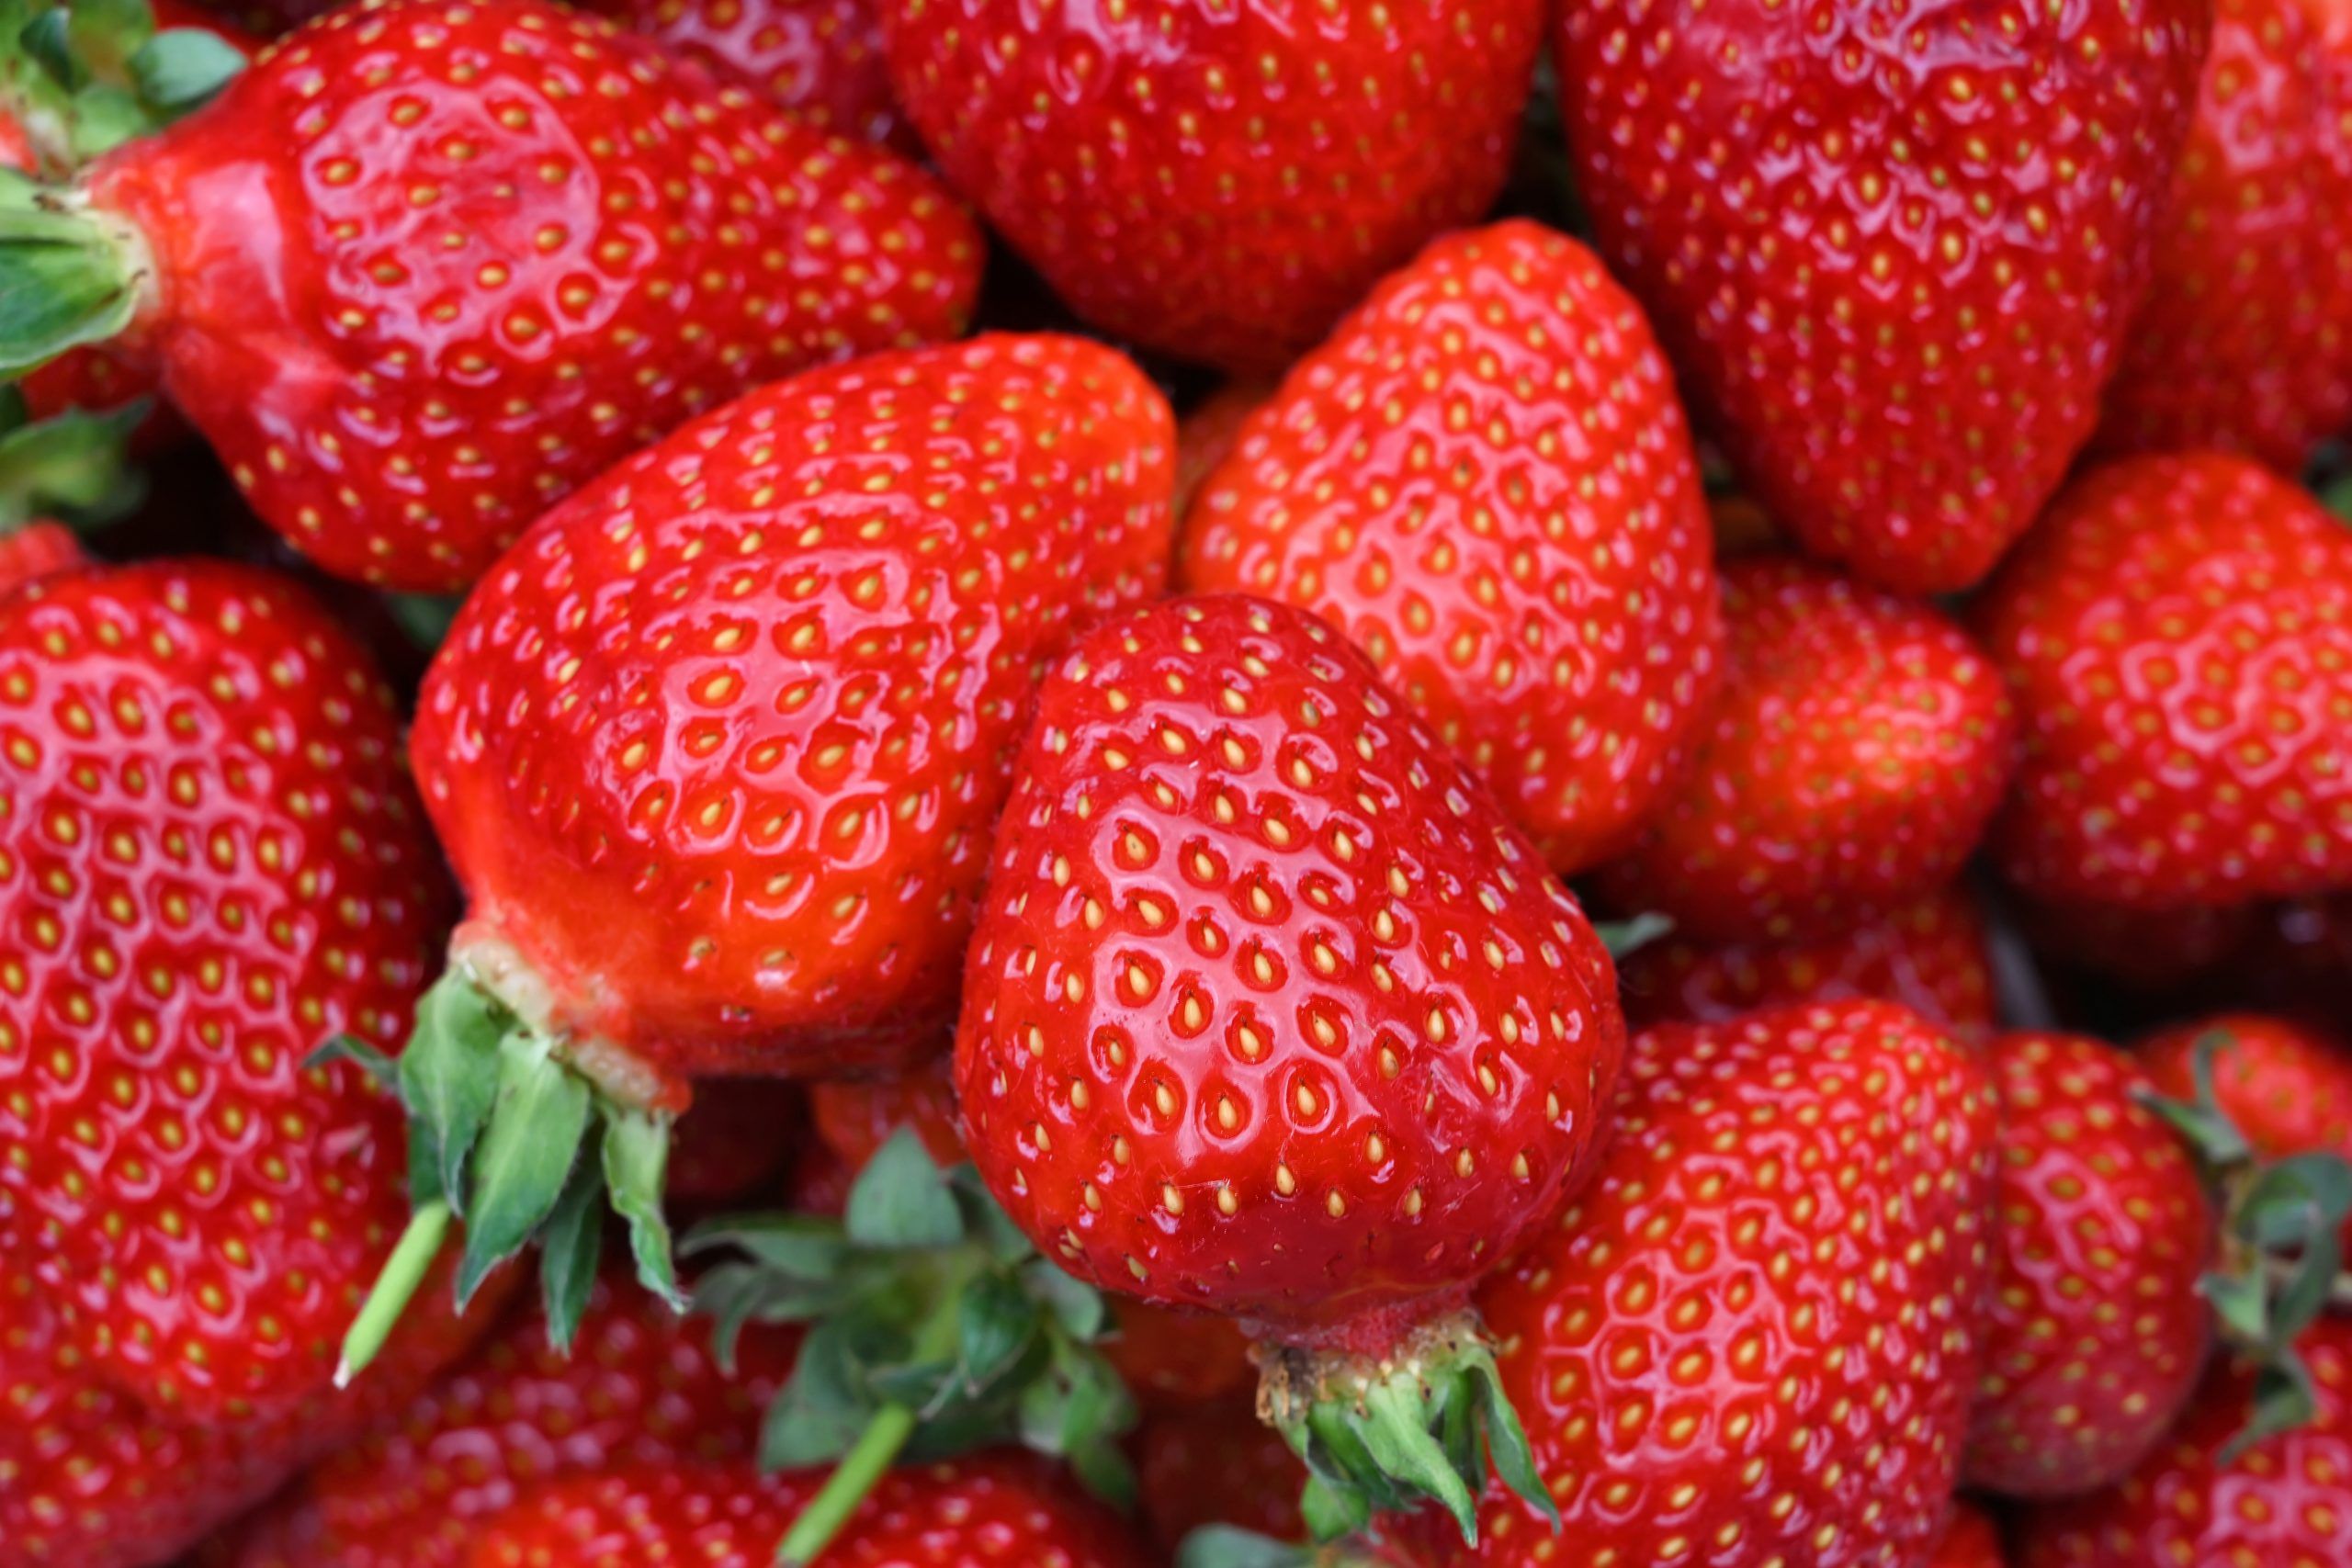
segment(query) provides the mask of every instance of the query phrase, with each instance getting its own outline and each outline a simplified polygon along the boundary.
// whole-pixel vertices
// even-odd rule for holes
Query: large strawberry
[[[2243,459],[2203,455],[2126,459],[2077,482],[1977,603],[1978,626],[2016,694],[2025,746],[2017,784],[1995,829],[1994,849],[2011,879],[2043,898],[2167,909],[2320,891],[2352,883],[2352,533],[2291,484]]]
[[[1883,585],[1913,592],[1959,589],[1976,581],[2036,516],[2087,436],[2148,272],[2150,240],[2193,102],[2210,23],[2204,0],[2131,0],[2101,6],[1936,6],[1904,0],[1820,8],[1761,0],[1593,1],[1559,6],[1555,47],[1578,191],[1613,267],[1647,306],[1697,404],[1758,498],[1806,547]]]
[[[626,453],[759,382],[813,363],[957,332],[969,310],[980,254],[973,227],[927,175],[887,151],[834,141],[641,39],[543,0],[369,0],[290,36],[198,115],[113,153],[65,190],[0,180],[0,288],[15,301],[0,333],[0,368],[21,371],[79,344],[107,339],[161,365],[164,389],[214,446],[262,517],[330,570],[395,587],[442,590],[470,582],[545,508]]]
[[[1484,1461],[1469,1434],[1482,1425],[1501,1473],[1532,1495],[1524,1449],[1466,1300],[1471,1284],[1535,1230],[1596,1151],[1623,1039],[1608,955],[1577,907],[1490,795],[1337,633],[1301,612],[1238,595],[1206,595],[1137,611],[1085,637],[1046,680],[1005,814],[957,1029],[957,1083],[975,1163],[1014,1222],[1069,1271],[1114,1291],[1241,1318],[1261,1342],[1267,1411],[1318,1476],[1327,1526],[1430,1494],[1467,1518]]]
[[[740,75],[813,126],[843,136],[912,148],[913,137],[905,126],[890,86],[875,0],[589,0],[584,8],[607,15],[724,74]]]
[[[1672,778],[1713,689],[1722,633],[1702,486],[1670,375],[1636,306],[1578,243],[1516,220],[1442,240],[1382,285],[1246,423],[1230,457],[1208,476],[1187,516],[1179,570],[1188,588],[1248,592],[1315,612],[1365,649],[1382,673],[1482,775],[1557,871],[1574,873],[1623,848]]]
[[[336,1339],[397,1235],[406,1209],[399,1113],[345,1067],[303,1066],[317,1040],[340,1029],[390,1046],[404,1035],[447,916],[447,886],[401,762],[392,699],[360,651],[323,611],[281,579],[225,564],[166,563],[56,571],[0,599],[0,1240],[7,1305],[0,1311],[0,1538],[12,1562],[153,1563],[256,1496],[366,1414],[330,1390]],[[423,1322],[373,1396],[397,1399],[456,1348],[463,1330],[434,1314]]]
[[[1159,394],[1118,355],[1074,338],[986,338],[960,346],[885,355],[780,382],[684,428],[549,513],[469,599],[423,688],[412,747],[427,805],[471,903],[400,1074],[435,1182],[422,1190],[416,1245],[460,1213],[468,1228],[460,1292],[543,1231],[551,1260],[593,1239],[599,1189],[631,1223],[645,1281],[673,1290],[660,1198],[669,1125],[696,1077],[869,1072],[933,1052],[955,1007],[960,960],[1036,671],[1077,619],[1156,591],[1164,572],[1173,422]],[[415,1280],[395,1268],[353,1339],[355,1367]]]
[[[1944,1530],[1961,1457],[1986,1269],[1984,1222],[1996,1136],[1992,1089],[1976,1057],[1901,1009],[1877,1001],[1780,1008],[1721,1024],[1668,1025],[1635,1037],[1619,1093],[1617,1129],[1596,1180],[1525,1254],[1480,1291],[1480,1305],[1506,1349],[1501,1367],[1565,1524],[1559,1540],[1521,1503],[1490,1495],[1484,1540],[1452,1561],[1517,1568],[1612,1553],[1625,1564],[1704,1563],[1710,1568],[1922,1562]]]
[[[2045,1498],[2090,1492],[2126,1474],[2161,1438],[2195,1391],[2211,1335],[2210,1310],[2197,1289],[2214,1247],[2215,1220],[2197,1168],[2169,1125],[2138,1100],[2147,1082],[2123,1054],[2095,1041],[2058,1034],[2023,1033],[2001,1037],[1991,1055],[2002,1111],[2001,1149],[1994,1202],[1994,1281],[1984,1316],[1984,1363],[1977,1386],[1964,1475],[1972,1485],[2013,1495]]]
[[[1785,941],[1831,932],[1947,885],[1968,857],[2010,773],[2014,716],[1997,671],[1957,627],[1935,612],[1784,557],[1747,557],[1722,569],[1728,641],[1723,691],[1697,739],[1697,757],[1629,853],[1602,869],[1599,886],[1625,908],[1665,914],[1681,935],[1702,942]]]
[[[1142,0],[1114,8],[1017,0],[879,0],[892,77],[906,110],[952,180],[1084,319],[1114,336],[1227,369],[1273,371],[1313,343],[1386,271],[1408,259],[1430,237],[1478,218],[1501,186],[1544,27],[1542,0],[1392,0],[1378,6],[1306,6],[1300,0]]]

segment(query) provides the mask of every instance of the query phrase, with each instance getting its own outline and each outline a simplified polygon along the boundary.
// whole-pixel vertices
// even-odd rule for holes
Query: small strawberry
[[[625,454],[749,387],[801,367],[959,331],[972,301],[979,254],[974,228],[926,175],[886,151],[836,141],[640,39],[542,0],[368,0],[291,35],[199,114],[114,152],[64,190],[0,179],[0,288],[17,300],[0,333],[0,368],[24,371],[77,344],[103,340],[160,366],[165,390],[206,435],[262,516],[329,570],[388,586],[443,592],[471,582],[538,513]]]
[[[1179,425],[1173,502],[1175,513],[1181,522],[1204,481],[1228,458],[1251,415],[1273,396],[1274,387],[1271,382],[1247,378],[1228,381],[1184,415]]]
[[[1713,690],[1722,634],[1702,491],[1669,373],[1637,308],[1580,244],[1521,220],[1442,239],[1377,289],[1246,423],[1231,456],[1208,477],[1187,517],[1178,573],[1189,589],[1246,592],[1313,611],[1367,650],[1382,674],[1484,778],[1557,871],[1574,873],[1623,848],[1676,773]]]
[[[1746,557],[1725,563],[1722,572],[1728,650],[1722,694],[1696,739],[1697,757],[1628,854],[1600,870],[1598,885],[1615,904],[1668,917],[1679,936],[1704,942],[1811,938],[1854,924],[1950,883],[1972,852],[2011,771],[2012,706],[1996,669],[1959,629],[1935,612],[1784,557]]]
[[[745,1078],[718,1082],[698,1094],[676,1124],[664,1190],[672,1200],[707,1202],[748,1197],[759,1189],[772,1189],[807,1139],[804,1098],[798,1086],[775,1079]]]
[[[1976,1507],[1962,1500],[1955,1507],[1951,1527],[1928,1562],[1927,1568],[2007,1568],[2007,1562],[1998,1533],[1989,1517]]]
[[[1896,906],[1889,911],[1819,939],[1776,944],[1747,942],[1710,946],[1673,938],[1646,944],[1619,959],[1622,997],[1630,1022],[1640,1027],[1665,1021],[1723,1021],[1757,1009],[1805,1001],[1836,1001],[1871,998],[1900,1003],[1928,1021],[1968,1038],[1988,1033],[1996,1021],[1993,961],[1983,916],[1964,888],[1955,885]]]
[[[917,142],[898,107],[888,78],[876,0],[588,0],[585,8],[614,18],[726,76],[740,76],[816,128],[840,135],[916,152]]]
[[[809,1105],[817,1135],[851,1172],[862,1169],[898,1128],[912,1127],[933,1162],[944,1167],[963,1163],[965,1155],[950,1056],[941,1055],[901,1074],[879,1077],[820,1082],[809,1087]]]
[[[2126,1055],[2095,1041],[2048,1032],[2002,1036],[1990,1055],[2002,1111],[2002,1135],[1994,1204],[1994,1280],[1983,1322],[1984,1351],[1963,1473],[1970,1485],[2020,1497],[2045,1498],[2088,1493],[2126,1474],[2154,1447],[2195,1392],[2211,1336],[2209,1309],[2197,1289],[2214,1246],[2215,1220],[2196,1167],[2169,1125],[2138,1100],[2147,1083]]]
[[[2332,1155],[2352,1164],[2352,1046],[2314,1028],[2286,1020],[2250,1013],[2231,1013],[2174,1026],[2153,1034],[2137,1047],[2141,1066],[2159,1093],[2183,1102],[2198,1098],[2197,1061],[2200,1047],[2211,1048],[2211,1091],[2216,1105],[2261,1160],[2282,1160],[2312,1153]],[[2352,1233],[2343,1237],[2346,1256],[2352,1256]]]
[[[1136,0],[1114,10],[1020,0],[879,0],[890,70],[900,101],[952,181],[1087,322],[1118,338],[1238,372],[1272,373],[1311,344],[1378,279],[1437,234],[1478,219],[1501,187],[1544,28],[1541,0],[1403,0],[1302,11],[1287,0],[1204,6],[1194,0]]]
[[[1098,1346],[1140,1405],[1153,1416],[1228,1402],[1254,1388],[1258,1381],[1247,1337],[1232,1318],[1157,1306],[1125,1298],[1114,1304],[1114,1329]],[[1295,1486],[1289,1501],[1297,1502]]]
[[[2300,473],[2317,444],[2352,423],[2352,13],[2335,0],[2218,0],[2202,88],[2154,241],[2153,279],[2109,389],[2099,445],[2111,450],[2186,451],[2217,447],[2250,453],[2284,473]]]
[[[1496,1393],[1490,1349],[1465,1307],[1469,1286],[1539,1226],[1598,1146],[1623,1038],[1609,957],[1577,907],[1478,783],[1340,637],[1304,613],[1237,595],[1208,595],[1134,612],[1087,635],[1046,679],[1017,774],[967,970],[956,1063],[967,1132],[980,1175],[1022,1230],[1077,1277],[1156,1303],[1237,1316],[1260,1342],[1266,1410],[1317,1474],[1330,1527],[1427,1494],[1444,1501],[1465,1529],[1483,1459],[1467,1432],[1481,1425],[1501,1473],[1532,1495],[1516,1422]]]
[[[2159,911],[2327,890],[2352,881],[2352,534],[2292,485],[2244,460],[2208,455],[2128,459],[2095,472],[2070,490],[1974,606],[1984,640],[2015,691],[2024,736],[2024,761],[1992,841],[2004,871],[2030,894],[2063,902],[2109,903]]]
[[[1074,338],[986,338],[954,347],[876,356],[768,387],[683,429],[555,509],[469,598],[422,690],[412,747],[426,802],[471,905],[399,1074],[427,1164],[413,1245],[463,1214],[468,1236],[459,1293],[537,1235],[553,1260],[594,1242],[600,1191],[628,1218],[647,1285],[674,1293],[660,1196],[670,1125],[697,1077],[829,1076],[897,1066],[938,1048],[1035,673],[1078,620],[1157,591],[1165,567],[1172,421],[1159,394],[1118,355]],[[416,1280],[390,1269],[348,1348],[356,1370]]]
[[[1648,308],[1690,395],[1766,510],[1812,550],[1881,585],[1913,593],[1958,590],[1977,581],[2041,511],[2087,436],[2148,274],[2151,240],[2196,96],[2211,19],[2204,0],[2131,0],[2117,6],[1911,5],[1823,9],[1765,0],[1594,0],[1559,6],[1555,46],[1578,193],[1614,269]]]
[[[1306,1533],[1298,1503],[1306,1473],[1282,1437],[1261,1421],[1247,1395],[1152,1416],[1133,1438],[1145,1526],[1154,1544],[1170,1557],[1197,1529],[1220,1524],[1276,1540],[1297,1540]]]

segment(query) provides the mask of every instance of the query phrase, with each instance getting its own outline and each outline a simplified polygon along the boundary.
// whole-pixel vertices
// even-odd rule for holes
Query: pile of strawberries
[[[2352,3],[2314,0],[0,0],[0,1568],[2344,1568],[2352,1546]]]

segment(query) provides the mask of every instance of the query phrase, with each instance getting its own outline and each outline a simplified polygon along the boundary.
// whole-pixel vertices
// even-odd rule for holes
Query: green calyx
[[[78,346],[116,337],[129,327],[136,315],[148,265],[140,244],[124,226],[94,211],[75,191],[44,186],[15,171],[0,169],[0,378],[17,377]]]
[[[148,410],[145,401],[99,414],[73,410],[36,423],[29,418],[19,389],[0,385],[0,537],[38,520],[55,520],[78,529],[102,526],[134,509],[145,490],[129,457],[128,442]]]
[[[2179,1132],[2203,1173],[2221,1212],[2221,1256],[2199,1287],[2213,1307],[2223,1338],[2256,1368],[2249,1420],[2223,1451],[2228,1461],[2267,1438],[2304,1426],[2318,1414],[2315,1386],[2297,1347],[2302,1335],[2330,1307],[2352,1311],[2352,1278],[2345,1275],[2340,1235],[2352,1209],[2352,1164],[2335,1155],[2313,1153],[2265,1162],[2220,1105],[2214,1089],[2214,1061],[2235,1042],[2226,1031],[2213,1031],[2196,1041],[2191,1056],[2195,1099],[2184,1102],[2144,1092],[2142,1100]]]
[[[1173,1568],[1374,1568],[1383,1560],[1360,1551],[1353,1542],[1305,1545],[1282,1541],[1228,1526],[1212,1525],[1194,1530],[1182,1541],[1174,1556]]]
[[[1490,1463],[1506,1485],[1559,1527],[1558,1507],[1543,1484],[1522,1427],[1501,1385],[1493,1350],[1475,1315],[1467,1311],[1420,1327],[1396,1350],[1374,1359],[1283,1348],[1261,1354],[1261,1408],[1311,1472],[1302,1507],[1313,1537],[1326,1542],[1366,1529],[1375,1514],[1408,1511],[1433,1499],[1453,1516],[1466,1544],[1477,1540],[1477,1503]]]
[[[40,175],[59,179],[125,142],[160,129],[213,98],[247,62],[243,51],[203,28],[158,29],[149,0],[0,0],[0,110],[26,131]]]
[[[1612,958],[1619,961],[1670,934],[1675,923],[1667,916],[1652,912],[1644,912],[1621,920],[1594,921],[1592,926]]]
[[[453,1224],[465,1226],[454,1292],[462,1309],[494,1268],[537,1243],[550,1342],[568,1351],[595,1278],[607,1208],[627,1223],[639,1278],[648,1290],[684,1312],[662,1203],[672,1118],[615,1103],[561,1058],[558,1040],[526,1023],[481,988],[461,966],[455,966],[423,997],[412,1042],[396,1062],[346,1036],[329,1043],[312,1059],[356,1061],[399,1098],[409,1116],[412,1220],[345,1338],[337,1382],[345,1384],[374,1359],[429,1269]]]
[[[1122,1382],[1094,1344],[1113,1327],[1102,1296],[1045,1259],[995,1204],[969,1166],[941,1171],[911,1130],[899,1130],[858,1176],[841,1221],[798,1213],[717,1220],[687,1237],[686,1251],[729,1253],[704,1271],[695,1289],[696,1306],[717,1320],[716,1345],[727,1359],[746,1322],[809,1324],[792,1379],[766,1415],[761,1460],[772,1470],[832,1464],[834,1472],[778,1546],[777,1562],[804,1565],[820,1554],[877,1479],[899,1459],[931,1459],[1012,1442],[1065,1460],[1091,1489],[1118,1502],[1132,1497],[1133,1480],[1113,1439],[1133,1423],[1135,1409]]]

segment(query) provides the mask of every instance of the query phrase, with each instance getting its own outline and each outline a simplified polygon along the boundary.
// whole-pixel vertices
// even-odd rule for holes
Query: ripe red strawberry
[[[0,1255],[6,1264],[0,1348],[0,1536],[12,1563],[145,1564],[169,1557],[210,1524],[248,1504],[368,1413],[330,1393],[334,1343],[407,1213],[399,1111],[345,1067],[303,1066],[314,1043],[338,1029],[390,1043],[403,1036],[447,916],[447,889],[401,761],[391,695],[331,617],[281,579],[225,564],[161,563],[55,572],[0,601]],[[422,1317],[374,1397],[401,1398],[470,1332],[435,1313]]]
[[[1178,575],[1190,589],[1243,591],[1312,610],[1365,649],[1384,677],[1478,771],[1558,872],[1576,872],[1623,848],[1677,771],[1713,689],[1722,635],[1702,490],[1668,371],[1636,306],[1578,243],[1516,220],[1440,241],[1375,291],[1247,423],[1231,456],[1209,476],[1187,516]]]
[[[1963,1501],[1955,1506],[1952,1525],[1928,1562],[1928,1568],[2007,1568],[1999,1535],[1989,1518],[1979,1509]]]
[[[817,1492],[821,1473],[805,1471],[762,1476],[744,1466],[707,1467],[669,1465],[616,1471],[527,1494],[483,1531],[467,1560],[468,1568],[640,1568],[651,1562],[692,1562],[701,1568],[765,1568],[783,1532]],[[835,1544],[807,1568],[889,1568],[920,1562],[929,1568],[989,1568],[1015,1564],[1051,1568],[1144,1568],[1147,1558],[1122,1521],[1044,1466],[994,1455],[893,1472],[866,1497]]]
[[[918,144],[899,109],[889,82],[875,0],[591,0],[585,8],[608,16],[726,76],[740,75],[814,127],[842,136],[917,151]]]
[[[628,1464],[748,1461],[756,1451],[763,1409],[789,1372],[798,1330],[752,1325],[739,1341],[735,1371],[725,1371],[711,1353],[707,1322],[678,1319],[666,1305],[616,1273],[594,1284],[569,1357],[549,1348],[544,1312],[533,1303],[381,1427],[323,1461],[210,1553],[205,1568],[452,1568],[466,1562],[471,1539],[524,1490]]]
[[[1920,1562],[1946,1529],[1976,1363],[1976,1309],[1986,1274],[1984,1221],[1996,1139],[1993,1094],[1980,1061],[1910,1014],[1883,1002],[1775,1009],[1721,1024],[1668,1025],[1635,1037],[1618,1094],[1617,1128],[1596,1180],[1516,1263],[1483,1286],[1479,1302],[1505,1350],[1501,1366],[1566,1526],[1558,1540],[1523,1505],[1490,1495],[1481,1545],[1452,1561],[1513,1568],[1564,1561],[1563,1543],[1606,1541],[1625,1564],[1704,1562],[1710,1568]]]
[[[2201,94],[2173,176],[2172,195],[2154,236],[2153,278],[2109,390],[2100,445],[2115,450],[2184,451],[2218,447],[2247,452],[2286,473],[2300,472],[2317,444],[2352,423],[2352,275],[2343,264],[2352,246],[2352,14],[2334,0],[2218,0]]]
[[[2199,1044],[2210,1038],[2219,1041],[2213,1055],[2212,1086],[2217,1105],[2261,1158],[2276,1160],[2308,1153],[2329,1153],[2352,1162],[2352,1045],[2311,1026],[2260,1014],[2229,1013],[2169,1027],[2147,1038],[2138,1048],[2139,1062],[2157,1091],[2183,1102],[2196,1099],[2195,1059]]]
[[[1950,882],[1972,852],[2011,771],[2012,706],[1996,669],[1959,629],[1928,606],[1903,601],[1788,558],[1747,557],[1723,567],[1727,663],[1721,695],[1696,740],[1697,757],[1631,852],[1602,869],[1598,885],[1623,908],[1665,914],[1680,935],[1698,942],[1785,941],[1824,934],[1889,910]]]
[[[1133,1439],[1144,1523],[1154,1544],[1169,1556],[1197,1529],[1220,1523],[1277,1540],[1297,1540],[1306,1534],[1298,1502],[1306,1473],[1282,1437],[1260,1421],[1250,1399],[1244,1395],[1156,1415],[1145,1422]]]
[[[1272,383],[1247,378],[1228,381],[1186,413],[1180,423],[1174,487],[1174,511],[1181,523],[1204,481],[1228,458],[1250,416],[1274,394]]]
[[[1802,1002],[1873,998],[1900,1003],[1927,1021],[1968,1038],[1989,1032],[1996,1021],[1994,969],[1984,923],[1972,897],[1955,885],[1917,898],[1828,936],[1803,942],[1704,945],[1671,937],[1644,945],[1619,960],[1622,998],[1630,1022],[1640,1028],[1665,1021],[1723,1021],[1757,1009]]]
[[[1990,1058],[2002,1109],[2002,1135],[1994,1206],[1994,1282],[1984,1317],[1984,1360],[1976,1393],[1963,1475],[1970,1485],[2021,1497],[2045,1498],[2085,1494],[2122,1477],[2156,1444],[2194,1393],[2211,1336],[2209,1307],[2197,1288],[2215,1246],[2215,1219],[2195,1164],[2169,1124],[2139,1101],[2148,1083],[2125,1055],[2093,1040],[2054,1033],[2017,1033],[1997,1040]]]
[[[1230,1317],[1159,1307],[1129,1298],[1114,1305],[1115,1330],[1098,1346],[1139,1404],[1149,1415],[1179,1411],[1230,1402],[1255,1387],[1258,1374],[1250,1358],[1248,1338]],[[1293,1485],[1289,1501],[1296,1505],[1296,1488]]]
[[[1234,595],[1209,595],[1134,612],[1087,635],[1046,679],[1017,774],[967,970],[957,1045],[957,1082],[974,1162],[1014,1222],[1070,1272],[1104,1288],[1241,1318],[1268,1357],[1267,1410],[1343,1507],[1396,1506],[1427,1492],[1465,1517],[1481,1462],[1466,1443],[1442,1453],[1421,1423],[1482,1416],[1498,1469],[1526,1488],[1514,1421],[1492,1395],[1492,1360],[1464,1306],[1470,1285],[1538,1226],[1595,1149],[1623,1039],[1608,955],[1579,909],[1477,782],[1338,635],[1300,611]]]
[[[1073,338],[988,338],[954,347],[877,356],[768,387],[676,433],[553,511],[469,597],[425,682],[411,745],[428,807],[471,904],[401,1072],[403,1093],[440,1178],[416,1235],[464,1213],[469,1234],[460,1290],[536,1235],[588,1245],[599,1186],[629,1221],[646,1283],[673,1290],[659,1198],[669,1125],[696,1077],[875,1072],[933,1053],[955,1006],[960,960],[1035,673],[1077,620],[1158,591],[1165,566],[1172,421],[1158,391],[1115,353]],[[395,1269],[351,1346],[355,1366],[413,1280]],[[584,1160],[570,1203],[559,1205],[575,1149],[602,1141],[602,1177]]]
[[[2319,1409],[2312,1423],[2231,1456],[2226,1450],[2243,1425],[2252,1372],[2232,1361],[2219,1363],[2186,1417],[2130,1477],[2091,1496],[2039,1508],[2025,1516],[2018,1530],[2019,1568],[2146,1568],[2175,1563],[2216,1568],[2328,1568],[2352,1560],[2352,1318],[2324,1318],[2309,1331],[2303,1345]]]
[[[1692,398],[1764,507],[1812,550],[1881,585],[1917,593],[1972,585],[2039,513],[2087,436],[2148,273],[2150,239],[2194,100],[2211,12],[2199,0],[2146,0],[2095,8],[1887,6],[1852,14],[1748,0],[1707,6],[1599,0],[1561,6],[1555,42],[1578,192],[1614,269],[1648,308]]]
[[[891,74],[902,104],[952,181],[1085,321],[1113,336],[1231,370],[1272,373],[1311,344],[1378,279],[1436,234],[1477,220],[1502,186],[1544,26],[1541,0],[1395,0],[1372,7],[1143,0],[1114,9],[1011,0],[879,0]]]
[[[810,1086],[809,1101],[816,1134],[852,1173],[862,1169],[894,1132],[906,1125],[914,1128],[930,1157],[942,1168],[960,1164],[967,1158],[958,1118],[951,1056],[942,1055],[900,1074],[874,1078],[826,1081]]]
[[[752,1197],[758,1189],[772,1189],[807,1139],[807,1115],[799,1086],[777,1080],[751,1078],[722,1081],[698,1096],[676,1124],[665,1190],[672,1200],[710,1201]]]
[[[0,280],[26,302],[0,339],[0,367],[26,368],[79,343],[107,338],[159,364],[170,396],[207,436],[263,517],[329,570],[393,587],[442,591],[471,582],[539,512],[623,455],[751,386],[809,364],[958,332],[971,304],[980,252],[972,226],[926,175],[884,150],[837,142],[642,39],[542,0],[374,0],[325,17],[273,50],[200,114],[115,152],[65,192],[0,184],[0,202],[44,237],[0,245]]]
[[[2352,534],[2293,486],[2243,460],[2215,456],[2126,459],[2075,485],[1976,604],[1979,627],[2017,695],[2025,743],[2019,777],[1994,834],[1994,849],[2009,877],[2043,898],[2169,909],[2320,891],[2352,882]]]

